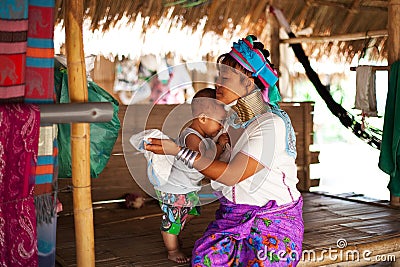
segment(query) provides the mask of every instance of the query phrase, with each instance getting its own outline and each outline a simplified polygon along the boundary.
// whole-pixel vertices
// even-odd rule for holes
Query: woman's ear
[[[249,77],[246,80],[245,86],[246,88],[246,92],[249,93],[254,90],[256,85],[255,86],[254,79],[255,78]]]

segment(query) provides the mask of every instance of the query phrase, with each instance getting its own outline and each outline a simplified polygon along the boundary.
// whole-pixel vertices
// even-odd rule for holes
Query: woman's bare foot
[[[188,263],[190,260],[190,258],[188,257],[182,252],[178,249],[177,250],[169,251],[168,252],[168,259],[178,263]]]

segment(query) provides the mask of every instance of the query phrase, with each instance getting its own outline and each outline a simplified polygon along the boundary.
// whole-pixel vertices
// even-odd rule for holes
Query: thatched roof
[[[203,32],[213,31],[226,37],[238,33],[242,36],[251,33],[259,37],[262,41],[266,40],[268,33],[268,7],[273,2],[273,6],[281,9],[290,24],[292,31],[298,35],[305,29],[312,29],[311,37],[330,36],[335,36],[347,34],[358,34],[367,36],[378,31],[378,37],[354,40],[340,41],[330,40],[322,42],[318,41],[312,42],[303,42],[303,46],[309,56],[318,59],[324,56],[340,56],[341,60],[351,61],[356,54],[366,53],[368,57],[378,61],[388,58],[385,46],[387,38],[387,9],[388,1],[384,0],[260,0],[151,0],[144,1],[131,0],[85,0],[86,16],[91,19],[91,28],[105,30],[114,26],[116,22],[126,15],[133,24],[139,14],[143,17],[149,17],[142,24],[143,33],[152,25],[158,25],[160,18],[171,20],[169,29],[186,26],[192,26],[194,30],[198,27],[203,27]],[[58,22],[62,21],[65,1],[57,0],[58,13],[57,17]]]

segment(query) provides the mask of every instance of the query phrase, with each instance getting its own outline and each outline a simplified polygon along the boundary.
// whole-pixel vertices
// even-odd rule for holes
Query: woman
[[[303,235],[302,198],[296,187],[297,181],[295,160],[296,154],[294,132],[289,118],[285,112],[279,109],[277,102],[281,99],[275,85],[277,77],[268,60],[269,53],[260,42],[255,42],[255,36],[249,36],[233,44],[231,52],[218,57],[219,75],[216,88],[217,99],[231,108],[226,122],[230,125],[228,132],[232,148],[229,163],[209,158],[199,153],[177,145],[171,141],[153,139],[146,149],[157,153],[174,155],[190,167],[194,167],[206,176],[213,180],[213,187],[221,191],[223,195],[220,199],[220,206],[216,213],[215,221],[211,223],[202,237],[196,241],[192,254],[192,266],[296,266],[301,256]]]

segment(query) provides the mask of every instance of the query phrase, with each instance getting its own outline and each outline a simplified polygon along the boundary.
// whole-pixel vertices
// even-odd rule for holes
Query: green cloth
[[[389,85],[386,103],[384,119],[383,133],[378,166],[381,170],[390,175],[390,180],[388,186],[389,190],[393,196],[400,196],[400,61],[391,64],[389,80]]]
[[[90,174],[91,178],[97,178],[104,169],[109,160],[120,129],[120,121],[118,117],[119,107],[119,102],[106,91],[92,81],[87,81],[88,91],[88,102],[109,102],[112,104],[114,111],[112,120],[108,122],[90,123]],[[58,124],[58,132],[57,139],[59,147],[58,160],[59,164],[58,173],[58,178],[68,178],[72,177],[71,152],[70,137],[71,139],[71,126],[68,122],[63,124]],[[62,103],[70,103],[68,88],[68,78],[66,69],[55,68],[54,74],[57,102]]]

